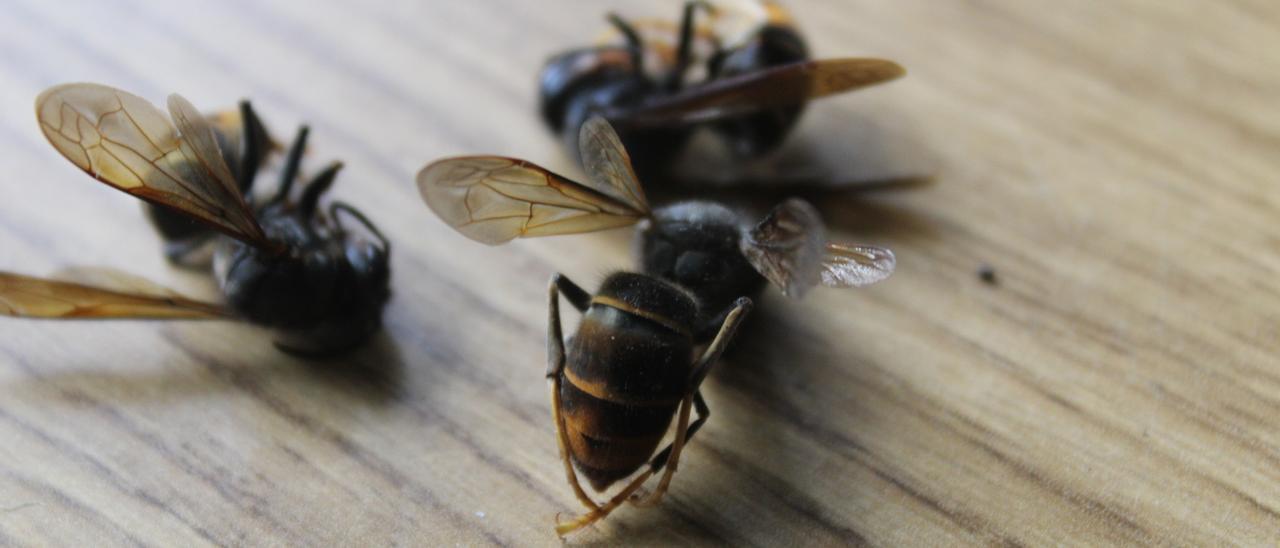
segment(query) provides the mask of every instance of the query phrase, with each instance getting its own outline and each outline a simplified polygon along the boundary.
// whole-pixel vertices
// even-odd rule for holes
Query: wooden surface
[[[816,54],[888,56],[911,71],[904,81],[815,104],[793,140],[868,177],[930,172],[936,182],[920,189],[823,198],[821,208],[839,238],[888,245],[898,252],[899,272],[888,282],[865,291],[818,292],[800,303],[769,293],[741,346],[707,381],[711,420],[689,447],[668,499],[657,510],[627,509],[572,542],[787,544],[1275,544],[1280,538],[1280,189],[1280,32],[1280,10],[1267,1],[939,1],[794,3]],[[558,270],[593,288],[605,272],[629,266],[627,230],[485,248],[453,234],[420,203],[411,176],[426,160],[457,153],[505,153],[578,174],[535,116],[534,76],[545,56],[596,37],[606,6],[583,2],[305,2],[238,0],[190,5],[132,0],[8,0],[0,5],[1,267],[40,275],[74,263],[121,267],[200,295],[214,294],[207,279],[167,267],[135,201],[81,175],[43,141],[30,107],[39,89],[66,81],[108,82],[158,102],[174,90],[210,109],[250,96],[278,134],[305,120],[313,125],[311,167],[335,157],[347,161],[335,192],[369,211],[394,241],[394,299],[387,312],[385,336],[354,356],[322,364],[295,360],[273,350],[268,332],[231,324],[0,322],[0,543],[81,545],[304,544],[424,545],[555,544],[553,517],[579,511],[557,459],[543,373],[547,277]],[[670,16],[677,4],[610,4],[634,16]],[[983,263],[995,267],[999,285],[985,286],[975,274]]]

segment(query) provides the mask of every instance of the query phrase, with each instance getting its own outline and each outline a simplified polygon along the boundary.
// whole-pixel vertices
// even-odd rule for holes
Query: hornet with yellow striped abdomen
[[[547,376],[551,381],[552,409],[565,470],[576,496],[590,511],[569,522],[556,524],[560,536],[600,520],[625,501],[641,506],[656,504],[663,497],[675,472],[683,446],[706,421],[710,413],[698,387],[730,341],[753,303],[743,296],[727,311],[716,336],[694,361],[695,342],[693,330],[698,316],[698,305],[692,295],[678,287],[652,276],[623,272],[610,275],[593,297],[564,276],[554,276],[549,291],[548,365]],[[577,479],[575,466],[599,493],[647,464],[647,468],[604,504],[598,504],[585,493]],[[559,312],[560,293],[584,315],[575,336],[569,340],[566,353]],[[665,435],[678,408],[675,440],[650,460]],[[641,486],[666,466],[657,488],[648,496],[637,494]],[[696,409],[697,419],[690,422],[691,408]]]
[[[700,384],[730,341],[767,279],[795,297],[814,286],[846,287],[866,285],[888,278],[895,266],[893,254],[885,248],[827,243],[822,222],[814,208],[802,200],[786,200],[753,228],[739,214],[719,204],[698,201],[677,203],[651,211],[619,136],[603,118],[595,117],[584,123],[579,141],[589,182],[578,183],[522,160],[492,156],[473,156],[444,159],[426,166],[417,177],[424,200],[445,222],[468,238],[492,245],[523,237],[579,233],[640,223],[639,244],[644,273],[617,273],[608,277],[593,296],[564,276],[554,275],[550,288],[547,375],[552,384],[552,407],[567,478],[588,513],[556,527],[561,536],[602,519],[625,501],[642,506],[658,502],[667,490],[684,445],[704,423],[710,411],[699,392]],[[563,340],[559,310],[560,294],[584,315],[577,332],[567,343]],[[592,500],[581,487],[575,469],[599,492],[643,468],[642,472],[602,505]],[[646,480],[666,468],[651,496],[637,494]],[[677,417],[674,442],[655,454],[673,419]]]

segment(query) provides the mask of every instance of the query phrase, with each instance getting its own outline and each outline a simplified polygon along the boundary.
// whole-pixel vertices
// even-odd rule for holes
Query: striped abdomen
[[[607,284],[585,314],[576,334],[569,342],[561,386],[561,405],[569,440],[569,452],[574,463],[597,491],[630,474],[645,463],[654,453],[684,395],[692,361],[693,343],[684,321],[693,317],[682,312],[679,321],[673,321],[664,314],[641,309],[605,293]]]

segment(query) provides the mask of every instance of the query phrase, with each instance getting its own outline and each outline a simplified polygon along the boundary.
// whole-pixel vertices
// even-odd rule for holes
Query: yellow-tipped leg
[[[688,383],[687,394],[682,402],[675,441],[651,460],[650,470],[654,473],[666,464],[667,468],[656,489],[647,496],[636,496],[629,500],[632,504],[638,506],[651,506],[657,504],[667,491],[672,478],[678,467],[678,463],[681,452],[688,439],[692,437],[708,418],[709,410],[701,396],[699,386],[711,368],[717,361],[736,333],[737,329],[753,305],[750,300],[744,297],[737,300],[727,314],[717,335],[694,365]],[[690,403],[697,407],[698,418],[693,424],[689,424]]]
[[[565,357],[559,309],[559,289],[563,283],[573,290],[585,295],[577,286],[567,279],[557,274],[553,277],[549,286],[548,361],[547,376],[551,382],[551,403],[553,418],[557,433],[557,440],[560,454],[565,470],[567,479],[579,501],[591,511],[599,511],[599,506],[587,494],[581,486],[574,470],[569,456],[568,435],[561,410],[560,390],[563,377],[562,373],[565,363]],[[571,301],[581,310],[575,300],[571,296]]]
[[[651,461],[651,468],[655,473],[666,464],[666,469],[656,489],[645,497],[638,493],[629,499],[630,504],[639,507],[649,507],[658,504],[668,490],[671,481],[678,467],[679,458],[684,447],[707,419],[709,415],[709,411],[699,392],[695,392],[692,396],[685,399],[682,405],[677,426],[679,428],[676,440]],[[690,402],[696,410],[698,417],[691,425],[689,422],[689,414]]]
[[[653,473],[652,469],[647,469],[638,476],[616,495],[603,505],[568,522],[557,523],[556,531],[560,538],[602,519],[608,515],[631,496]]]
[[[628,501],[632,504],[641,507],[646,507],[656,505],[664,495],[668,488],[672,477],[678,467],[678,460],[687,439],[686,429],[690,419],[691,396],[685,398],[682,403],[677,424],[677,433],[676,438],[670,447],[670,457],[666,463],[666,469],[656,489],[645,498],[638,493]]]
[[[599,511],[599,505],[590,498],[582,487],[576,474],[569,456],[568,441],[568,434],[563,421],[560,404],[560,393],[561,375],[557,375],[553,380],[551,388],[552,396],[553,417],[556,426],[559,449],[565,470],[567,479],[579,501],[591,511]]]

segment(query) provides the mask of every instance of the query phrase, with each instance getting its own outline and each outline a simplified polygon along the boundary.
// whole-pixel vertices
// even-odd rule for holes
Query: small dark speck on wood
[[[998,282],[995,268],[988,264],[982,264],[977,271],[978,276],[981,281],[992,286],[997,285]]]

